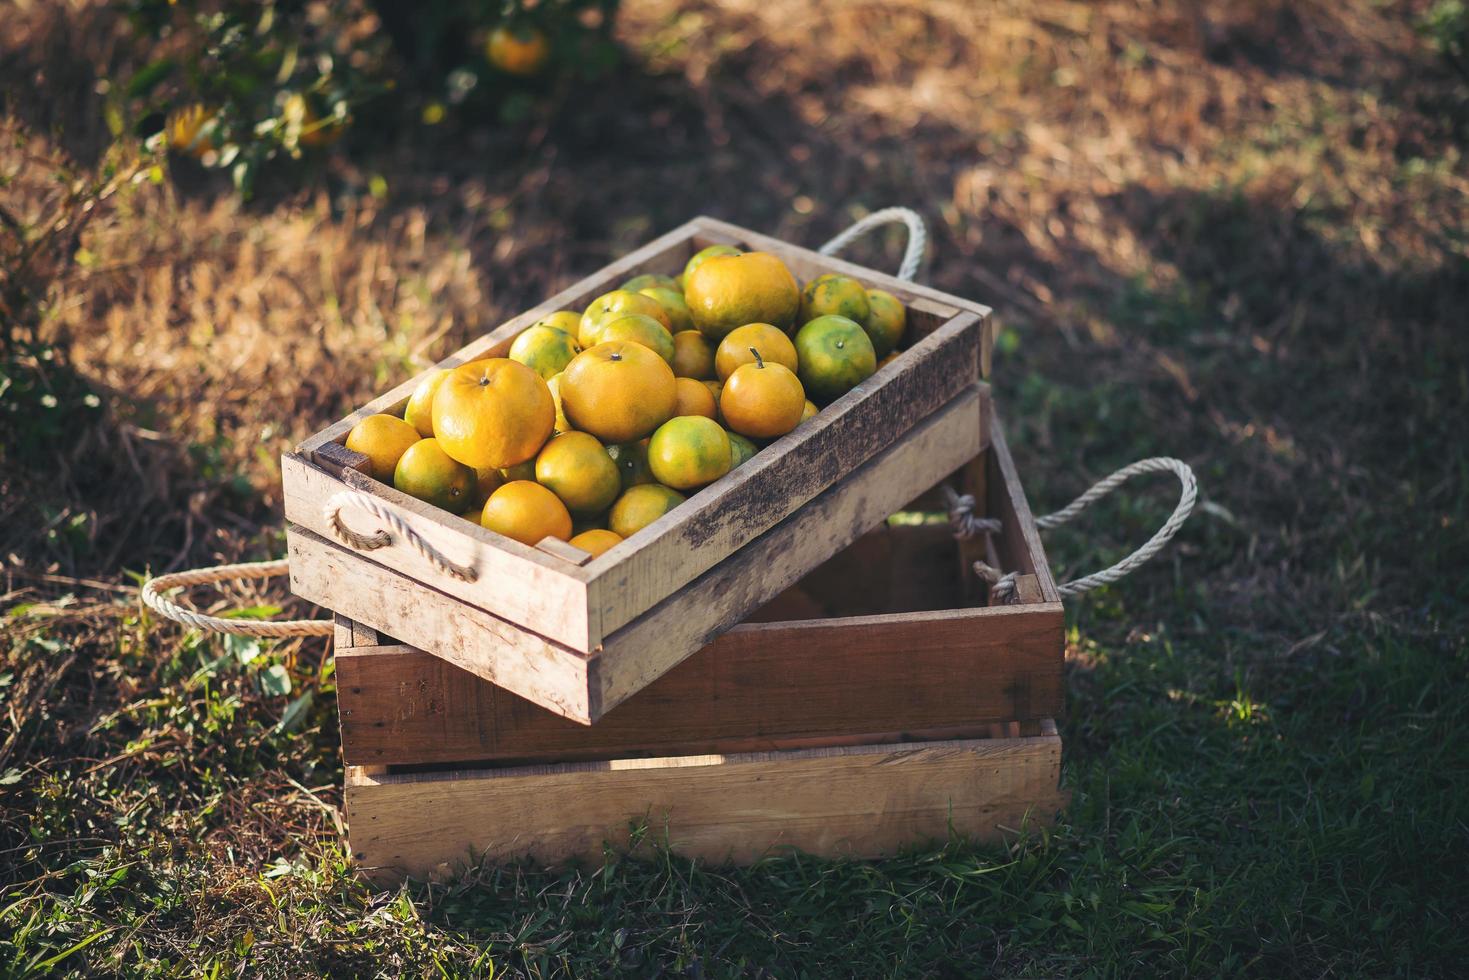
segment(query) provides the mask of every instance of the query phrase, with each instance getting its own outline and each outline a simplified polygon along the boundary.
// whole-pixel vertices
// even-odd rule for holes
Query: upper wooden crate
[[[303,442],[281,460],[287,521],[326,540],[341,541],[332,524],[344,492],[361,494],[451,560],[472,570],[469,579],[450,577],[394,533],[387,546],[348,554],[362,563],[388,569],[573,652],[593,655],[610,637],[786,519],[972,388],[984,376],[991,346],[989,308],[702,216],[646,245],[501,326],[440,362],[435,368],[452,367],[478,358],[505,356],[513,339],[531,323],[559,309],[579,310],[632,275],[646,272],[677,273],[695,251],[717,242],[777,254],[803,282],[825,272],[841,272],[893,293],[906,305],[909,325],[900,356],[819,414],[659,520],[594,559],[558,541],[529,547],[428,505],[356,471],[342,443],[357,420],[374,413],[400,414],[421,376],[413,378]],[[364,534],[380,529],[383,522],[350,505],[339,512],[344,524]],[[577,718],[598,713],[574,707],[564,712]]]

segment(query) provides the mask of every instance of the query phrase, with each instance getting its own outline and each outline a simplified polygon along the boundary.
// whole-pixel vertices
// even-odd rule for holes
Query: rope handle
[[[324,506],[324,516],[336,536],[348,546],[358,550],[374,550],[392,544],[393,537],[389,530],[378,529],[369,534],[363,534],[348,527],[342,517],[342,511],[349,506],[365,511],[382,522],[403,538],[406,544],[426,559],[439,571],[462,581],[474,582],[479,575],[473,567],[453,562],[436,549],[396,514],[366,494],[350,490],[343,490],[331,497]]]
[[[285,558],[263,562],[230,564],[166,574],[148,579],[142,587],[141,598],[145,606],[164,617],[197,629],[236,635],[271,638],[329,635],[335,630],[331,620],[292,620],[275,622],[225,618],[205,615],[185,607],[165,597],[164,593],[174,589],[219,582],[270,578],[288,573],[288,563]]]
[[[888,207],[872,213],[861,219],[823,245],[818,250],[820,254],[834,256],[855,240],[873,229],[890,224],[903,223],[908,232],[908,242],[896,277],[903,280],[912,280],[916,275],[924,257],[927,243],[927,231],[922,217],[914,210],[903,207]]]
[[[1078,595],[1102,585],[1118,581],[1155,556],[1178,532],[1191,514],[1197,500],[1197,480],[1191,467],[1181,460],[1170,457],[1153,457],[1137,461],[1116,471],[1094,485],[1061,510],[1036,518],[1037,527],[1044,530],[1059,527],[1069,522],[1089,506],[1135,476],[1148,473],[1173,473],[1181,483],[1179,501],[1171,515],[1146,543],[1122,560],[1107,568],[1058,586],[1057,591],[1063,597]],[[995,518],[978,518],[973,515],[975,500],[972,495],[960,495],[945,484],[943,488],[956,538],[967,538],[979,533],[998,533],[1001,523]],[[1015,600],[1016,572],[1002,573],[981,560],[974,563],[974,571],[990,585],[992,596],[1003,603]]]

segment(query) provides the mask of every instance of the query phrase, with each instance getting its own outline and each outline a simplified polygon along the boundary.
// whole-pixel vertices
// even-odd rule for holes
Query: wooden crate
[[[1019,573],[1018,603],[988,606],[983,585],[962,574],[974,551],[955,542],[947,526],[891,524],[872,532],[591,726],[576,724],[407,644],[397,643],[352,620],[339,618],[336,657],[350,843],[355,860],[384,877],[431,874],[473,860],[597,858],[604,842],[627,847],[630,827],[642,820],[680,853],[710,860],[748,862],[790,846],[817,855],[871,857],[954,832],[982,840],[1027,821],[1047,823],[1065,800],[1058,787],[1060,743],[1052,720],[1062,712],[1063,613],[1003,437],[990,419],[988,448],[955,476],[1004,527],[985,552],[990,563]]]
[[[635,272],[675,272],[699,248],[722,241],[778,254],[802,280],[829,271],[847,272],[900,297],[907,307],[910,327],[901,356],[817,416],[661,519],[595,559],[555,541],[533,549],[415,500],[358,472],[364,460],[341,445],[352,425],[367,413],[400,411],[419,379],[411,380],[306,441],[282,460],[294,590],[304,597],[389,633],[412,636],[425,650],[570,719],[589,724],[771,598],[763,582],[745,581],[772,572],[782,588],[878,523],[893,509],[984,448],[980,411],[989,391],[980,382],[990,347],[988,308],[716,221],[700,217],[602,270],[445,359],[440,368],[504,353],[525,326],[556,309],[582,307]],[[445,575],[395,534],[387,547],[360,553],[333,538],[330,502],[345,490],[365,495],[441,552],[475,571],[471,581]],[[371,518],[349,508],[342,517],[359,530],[373,529]]]

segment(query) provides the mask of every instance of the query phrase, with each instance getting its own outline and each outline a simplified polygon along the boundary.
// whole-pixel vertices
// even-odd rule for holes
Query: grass
[[[816,10],[815,6],[628,2],[620,30],[638,68],[518,128],[444,132],[393,117],[360,127],[320,170],[266,177],[251,206],[182,166],[162,181],[108,182],[130,159],[100,124],[93,65],[116,65],[127,49],[92,8],[32,4],[0,26],[0,71],[48,97],[6,101],[0,208],[27,234],[1,240],[8,328],[0,373],[0,606],[0,973],[7,975],[901,976],[1060,975],[1459,976],[1468,957],[1469,608],[1469,452],[1461,433],[1469,402],[1463,81],[1413,29],[1417,6],[1219,3],[1199,17],[1130,3],[1002,5],[975,15],[942,2]],[[636,855],[568,871],[480,867],[455,880],[376,892],[354,875],[343,853],[333,663],[322,642],[228,644],[150,620],[136,605],[137,573],[281,553],[277,453],[341,411],[687,214],[706,210],[801,241],[824,241],[859,208],[916,203],[933,221],[932,283],[995,303],[1003,330],[995,393],[1033,506],[1048,511],[1115,467],[1145,454],[1182,455],[1200,471],[1204,504],[1174,546],[1135,576],[1069,607],[1065,780],[1074,800],[1055,828],[988,849],[952,841],[872,864],[783,858],[741,871],[687,863],[660,850],[652,827]],[[1123,556],[1169,513],[1170,490],[1142,483],[1046,539],[1053,565],[1067,578]],[[73,210],[77,175],[105,195],[76,239],[39,232]],[[281,587],[226,594],[213,608],[263,616],[290,603]],[[895,264],[899,242],[881,241],[860,258]]]

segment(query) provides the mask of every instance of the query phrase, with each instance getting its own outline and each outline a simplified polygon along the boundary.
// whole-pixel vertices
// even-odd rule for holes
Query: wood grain
[[[1013,571],[1032,574],[1036,576],[1042,598],[1047,602],[1060,603],[1060,598],[1039,533],[998,419],[992,415],[990,436],[993,448],[989,485],[989,514],[999,518],[1006,529],[1017,528],[1020,534],[1006,534],[995,542],[1002,571]]]
[[[495,863],[526,858],[553,865],[573,859],[600,860],[604,842],[624,851],[629,847],[629,822],[639,823],[678,854],[716,864],[745,864],[793,850],[824,857],[875,858],[952,834],[990,841],[1026,825],[1049,824],[1066,799],[1058,787],[1061,745],[1053,727],[1040,736],[626,760],[426,774],[372,776],[355,767],[348,768],[345,795],[353,858],[380,881],[456,871],[469,859]]]

